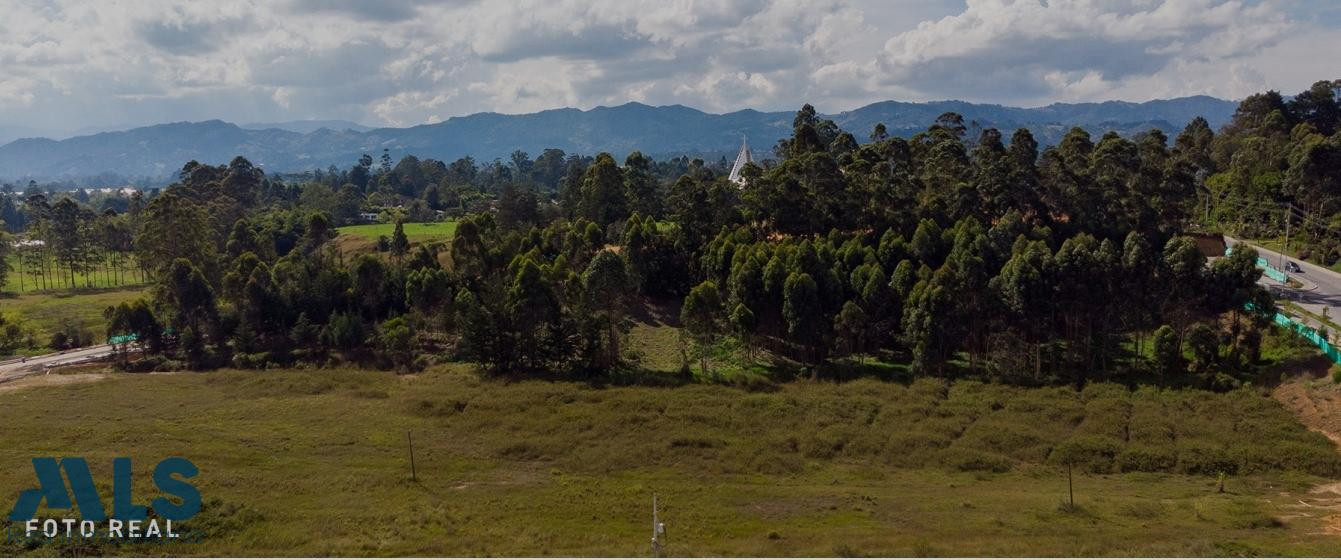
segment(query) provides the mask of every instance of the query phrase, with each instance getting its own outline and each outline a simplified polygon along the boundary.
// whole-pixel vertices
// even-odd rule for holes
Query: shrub
[[[1074,466],[1091,473],[1107,473],[1113,470],[1114,460],[1121,446],[1117,441],[1107,437],[1097,436],[1077,436],[1069,439],[1054,447],[1049,457],[1050,461],[1058,464]]]
[[[960,440],[965,446],[1026,461],[1040,461],[1046,458],[1048,442],[1026,423],[1009,423],[993,418],[989,418],[974,424],[963,435]]]
[[[1178,456],[1175,450],[1168,447],[1146,446],[1130,446],[1119,452],[1115,460],[1117,468],[1122,472],[1167,472],[1173,469],[1177,463]]]
[[[940,462],[944,466],[962,471],[975,471],[1001,473],[1009,471],[1012,467],[1012,462],[1008,458],[998,455],[958,446],[946,448],[940,452]]]
[[[1201,445],[1188,445],[1179,449],[1176,470],[1181,473],[1214,476],[1220,473],[1237,474],[1239,466],[1225,450],[1208,447]]]
[[[921,467],[932,463],[940,451],[951,443],[951,439],[942,435],[923,432],[901,432],[890,436],[885,445],[885,455],[890,464],[907,467]]]

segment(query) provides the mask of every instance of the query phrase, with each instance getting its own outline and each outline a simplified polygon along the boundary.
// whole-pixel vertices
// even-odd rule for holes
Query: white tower
[[[754,161],[750,152],[746,138],[742,134],[742,144],[737,157],[729,175],[729,180],[739,185],[744,185],[744,179],[741,174],[745,165]]]

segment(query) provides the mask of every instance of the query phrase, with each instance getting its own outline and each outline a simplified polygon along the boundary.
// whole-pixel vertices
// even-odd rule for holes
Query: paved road
[[[1291,278],[1297,279],[1305,286],[1301,289],[1283,290],[1295,302],[1311,312],[1322,315],[1324,308],[1328,311],[1327,315],[1334,322],[1341,322],[1341,274],[1314,264],[1298,259],[1286,256],[1284,260],[1298,264],[1302,271],[1301,273],[1288,273]],[[1280,253],[1249,243],[1256,249],[1261,257],[1266,258],[1273,267],[1281,268],[1282,257]],[[1240,241],[1225,235],[1226,242],[1232,246]]]
[[[48,368],[90,360],[111,355],[113,350],[111,345],[100,345],[39,356],[30,357],[25,361],[18,359],[8,360],[0,363],[0,384],[30,375],[43,373]]]

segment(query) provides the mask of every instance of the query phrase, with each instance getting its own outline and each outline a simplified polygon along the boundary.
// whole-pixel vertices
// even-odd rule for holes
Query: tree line
[[[472,360],[497,373],[593,377],[635,368],[626,343],[629,315],[647,302],[672,304],[687,335],[686,369],[713,370],[714,346],[726,340],[804,364],[819,376],[834,359],[874,359],[903,364],[914,374],[971,373],[1026,383],[1083,383],[1089,380],[1175,377],[1217,387],[1233,386],[1252,375],[1273,302],[1256,284],[1255,254],[1246,248],[1212,264],[1187,232],[1205,214],[1207,192],[1223,179],[1216,162],[1248,159],[1256,149],[1240,133],[1260,111],[1254,95],[1218,136],[1197,118],[1172,140],[1156,129],[1132,138],[1073,129],[1056,146],[1040,147],[1028,130],[970,132],[961,116],[948,112],[912,138],[891,137],[879,125],[861,140],[804,106],[764,164],[747,166],[743,186],[728,182],[721,166],[687,158],[661,164],[634,152],[621,163],[604,153],[588,158],[548,150],[533,162],[524,153],[480,168],[467,158],[449,164],[407,157],[392,166],[389,156],[286,181],[268,177],[241,157],[222,167],[192,163],[138,214],[133,251],[156,285],[151,299],[109,310],[109,332],[140,332],[151,354],[164,352],[195,367],[347,361],[398,368],[415,368],[430,358]],[[456,206],[463,216],[450,243],[409,244],[399,224],[386,254],[348,259],[327,242],[351,210],[388,202],[444,205],[444,186],[482,203]],[[1326,187],[1300,179],[1302,192]]]

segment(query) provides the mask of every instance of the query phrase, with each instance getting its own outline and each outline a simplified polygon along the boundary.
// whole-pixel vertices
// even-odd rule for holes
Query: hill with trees
[[[57,140],[27,137],[0,147],[0,179],[76,179],[108,174],[151,181],[170,180],[181,162],[192,160],[220,165],[239,155],[270,172],[297,172],[346,165],[364,153],[379,154],[386,148],[395,159],[406,155],[447,160],[468,156],[482,162],[507,157],[516,149],[534,153],[550,148],[585,154],[608,152],[620,159],[635,151],[663,158],[686,155],[713,160],[735,153],[743,136],[765,157],[776,140],[791,133],[791,113],[747,110],[715,115],[679,105],[656,107],[630,102],[624,105],[583,110],[567,108],[520,115],[481,113],[413,127],[368,129],[342,121],[236,125],[220,121],[173,123]],[[1080,126],[1096,136],[1112,130],[1128,136],[1153,128],[1173,135],[1197,115],[1206,118],[1213,128],[1228,121],[1235,103],[1202,96],[1137,103],[1113,102],[1052,105],[1028,109],[950,101],[922,103],[881,102],[827,117],[846,130],[865,131],[882,122],[891,136],[911,137],[945,112],[959,113],[970,127],[1009,130],[1028,127],[1043,146],[1056,144],[1072,126]]]

